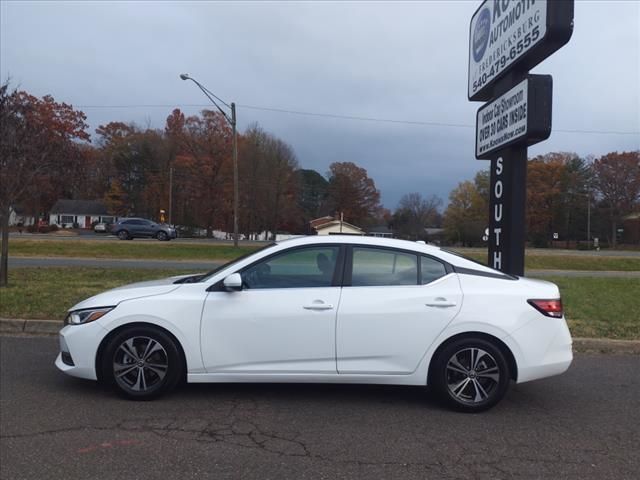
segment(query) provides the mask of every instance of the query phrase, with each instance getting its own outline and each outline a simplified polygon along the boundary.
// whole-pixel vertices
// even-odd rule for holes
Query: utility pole
[[[173,182],[173,166],[170,166],[169,173],[169,202],[168,219],[169,225],[172,225],[172,196],[173,186],[172,188]]]
[[[233,197],[233,203],[234,217],[233,221],[234,225],[234,247],[238,247],[238,227],[239,205],[238,171],[237,135],[236,120],[236,112],[235,103],[231,101],[231,122],[233,134],[233,184],[234,188]]]
[[[587,195],[588,201],[588,209],[587,228],[587,232],[588,248],[590,248],[591,240],[591,192],[589,191]]]

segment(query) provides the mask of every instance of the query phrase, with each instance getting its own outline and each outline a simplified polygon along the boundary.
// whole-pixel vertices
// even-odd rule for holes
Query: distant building
[[[445,229],[441,228],[434,228],[428,227],[423,230],[426,235],[428,243],[431,243],[436,245],[440,245],[444,239],[445,233]]]
[[[50,211],[49,220],[49,225],[56,225],[62,228],[71,228],[77,223],[78,228],[91,228],[93,223],[113,223],[117,221],[117,217],[109,214],[106,207],[101,201],[91,200],[75,200],[61,199],[56,202]]]
[[[27,227],[35,224],[35,217],[27,214],[25,210],[22,206],[17,205],[10,208],[9,219],[9,226],[22,226]]]
[[[380,225],[371,228],[367,230],[367,235],[375,237],[381,237],[392,238],[393,236],[393,232],[385,225]]]
[[[318,235],[334,235],[338,234],[357,235],[365,235],[362,229],[358,227],[330,216],[326,216],[311,221],[310,224],[311,228],[315,230]]]

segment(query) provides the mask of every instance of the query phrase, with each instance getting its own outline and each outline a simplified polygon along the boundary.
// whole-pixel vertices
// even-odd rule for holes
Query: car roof
[[[275,245],[283,248],[287,248],[315,244],[353,244],[370,246],[375,247],[386,247],[406,250],[435,256],[455,266],[492,273],[502,273],[480,263],[465,257],[457,253],[444,250],[436,246],[414,241],[377,237],[354,235],[312,235],[310,236],[302,236],[276,242]]]
[[[310,236],[302,236],[276,242],[277,244],[289,247],[297,245],[318,244],[326,243],[329,244],[335,243],[346,244],[354,244],[376,246],[383,246],[400,249],[411,250],[418,252],[433,253],[440,251],[440,248],[432,245],[405,240],[357,235],[312,235]]]

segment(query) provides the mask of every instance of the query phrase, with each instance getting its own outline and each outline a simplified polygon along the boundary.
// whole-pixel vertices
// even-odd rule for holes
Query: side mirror
[[[225,278],[223,282],[224,287],[229,291],[237,291],[242,290],[242,279],[240,273],[233,273]]]

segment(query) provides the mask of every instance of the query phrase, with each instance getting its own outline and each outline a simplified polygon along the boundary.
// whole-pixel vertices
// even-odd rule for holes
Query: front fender
[[[180,328],[179,326],[160,317],[146,314],[132,314],[103,321],[102,326],[106,331],[105,337],[117,329],[128,325],[141,324],[148,325],[152,327],[159,327],[167,331],[173,335],[179,343],[184,353],[186,362],[187,373],[201,373],[205,372],[200,352],[199,335],[199,327],[195,336],[190,332],[190,328]]]

